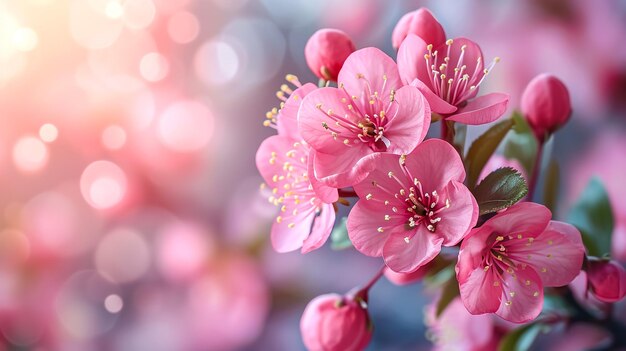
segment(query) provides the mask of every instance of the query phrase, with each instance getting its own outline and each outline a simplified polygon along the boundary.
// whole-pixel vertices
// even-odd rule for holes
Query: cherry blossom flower
[[[317,77],[327,80],[336,81],[340,70],[348,56],[356,50],[355,46],[351,39],[345,32],[335,29],[324,28],[319,30],[312,35],[305,46],[305,58],[308,65],[311,70]]]
[[[395,49],[399,48],[402,42],[409,34],[413,34],[423,38],[423,40],[436,46],[445,42],[446,38],[444,29],[429,10],[425,8],[420,8],[420,9],[406,14],[399,20],[394,29],[392,35],[392,44]]]
[[[313,351],[360,351],[366,348],[371,338],[373,327],[368,315],[365,302],[336,294],[327,294],[316,297],[308,304],[301,318],[300,327],[304,343],[308,350]]]
[[[604,302],[615,302],[620,300],[626,296],[626,271],[618,262],[611,260],[607,260],[590,257],[587,262],[587,276],[590,289],[597,299]]]
[[[565,286],[574,279],[580,270],[584,254],[584,249],[580,234],[576,228],[566,223],[550,220],[552,214],[545,206],[533,203],[519,203],[496,215],[479,228],[474,229],[462,243],[456,270],[462,301],[471,314],[495,313],[509,322],[520,323],[532,320],[540,313],[543,303],[543,286]]]
[[[295,76],[287,76],[288,80],[298,87],[294,92],[286,85],[282,86],[278,96],[285,100],[280,111],[276,110],[268,112],[265,124],[278,129],[278,135],[267,138],[260,146],[256,155],[257,168],[271,190],[269,201],[281,209],[272,227],[271,236],[273,247],[279,252],[287,252],[302,248],[303,253],[309,252],[322,246],[329,236],[335,221],[335,213],[332,203],[338,199],[337,189],[330,188],[311,177],[314,157],[308,144],[303,141],[298,131],[296,115],[304,96],[317,88],[311,84],[301,85]],[[284,94],[290,94],[287,99]]]
[[[479,46],[471,40],[464,38],[449,39],[442,44],[428,43],[417,35],[409,34],[402,43],[398,52],[398,66],[400,74],[404,83],[417,86],[429,102],[431,110],[439,114],[447,120],[472,125],[484,124],[497,120],[506,110],[510,96],[503,93],[492,93],[477,97],[479,87],[498,60],[497,56],[486,69],[484,66],[483,55]]]
[[[420,144],[411,154],[404,156],[383,153],[376,161],[376,169],[369,174],[367,178],[353,187],[360,199],[349,214],[347,225],[349,236],[356,249],[368,256],[382,256],[388,267],[397,272],[406,273],[414,271],[432,260],[440,251],[442,246],[452,246],[457,244],[470,230],[476,224],[478,213],[476,201],[470,192],[462,183],[465,178],[464,167],[458,154],[450,144],[438,139],[431,139]]]
[[[415,87],[403,86],[395,62],[380,50],[375,48],[366,48],[357,51],[349,56],[339,74],[339,88],[328,87],[315,90],[305,97],[298,115],[298,124],[304,140],[316,151],[314,167],[316,177],[330,186],[337,187],[350,186],[362,180],[375,164],[367,161],[378,153],[385,152],[396,154],[408,154],[425,138],[430,122],[430,110],[424,97]]]

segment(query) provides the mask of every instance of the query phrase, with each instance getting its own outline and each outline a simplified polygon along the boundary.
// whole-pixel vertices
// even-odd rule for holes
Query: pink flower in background
[[[307,64],[313,73],[318,77],[325,80],[336,81],[339,73],[347,57],[356,50],[355,46],[350,37],[344,32],[340,30],[325,28],[317,31],[310,37],[305,47],[305,56]]]
[[[406,14],[399,20],[394,29],[392,35],[392,44],[395,49],[398,49],[403,41],[409,34],[413,34],[419,36],[427,43],[437,47],[445,42],[446,38],[444,29],[429,10],[425,8],[421,8],[417,10]]]
[[[435,345],[434,350],[441,351],[453,350],[458,351],[477,351],[496,350],[499,342],[502,336],[502,327],[496,325],[493,317],[489,315],[473,315],[468,312],[459,298],[455,298],[437,318],[435,314],[436,308],[436,302],[427,306],[425,320],[428,330],[427,335],[431,342]]]
[[[300,327],[304,343],[308,350],[313,351],[360,351],[366,348],[371,338],[373,327],[369,318],[365,304],[354,299],[336,294],[325,294],[317,297],[310,302],[305,309],[300,322]]]
[[[474,229],[462,243],[456,270],[463,302],[471,314],[495,313],[509,322],[520,323],[532,320],[540,313],[543,303],[543,286],[565,286],[574,279],[580,270],[585,253],[580,234],[576,228],[566,223],[551,220],[551,213],[546,207],[535,203],[519,203],[496,215],[479,228]]]
[[[590,289],[598,300],[605,302],[615,302],[621,300],[626,294],[626,270],[616,261],[599,259],[590,257],[587,262],[586,272]]]
[[[298,124],[303,138],[316,151],[314,166],[316,177],[330,186],[337,187],[350,186],[360,181],[373,169],[374,163],[366,161],[382,151],[400,155],[409,153],[425,138],[430,122],[430,110],[426,101],[417,88],[402,85],[395,62],[380,50],[375,48],[366,48],[357,51],[349,56],[339,74],[339,88],[328,87],[315,90],[305,97],[298,115]]]
[[[497,58],[485,69],[482,51],[477,44],[465,38],[448,39],[444,44],[427,43],[423,38],[409,33],[402,43],[398,52],[398,67],[403,83],[417,86],[429,102],[431,110],[441,115],[447,120],[473,125],[484,124],[497,120],[506,110],[510,96],[503,93],[491,93],[476,98],[479,87],[495,64],[499,59]]]
[[[285,101],[281,110],[268,112],[268,124],[276,128],[280,134],[267,138],[260,146],[256,155],[257,168],[271,190],[269,201],[281,209],[272,227],[271,236],[273,247],[280,252],[287,252],[302,248],[303,253],[309,252],[322,246],[329,236],[335,221],[335,213],[332,203],[338,199],[337,190],[326,186],[311,176],[314,157],[309,146],[303,141],[297,128],[296,114],[304,96],[316,88],[311,84],[307,84],[292,92],[287,86],[281,87],[282,91],[291,94]],[[288,80],[300,86],[296,77],[288,76]],[[279,97],[285,97],[279,92]]]
[[[483,168],[479,176],[479,182],[483,180],[487,175],[496,170],[503,167],[509,167],[514,169],[520,173],[525,180],[529,179],[528,178],[525,170],[518,160],[514,159],[508,159],[503,156],[498,154],[494,154],[488,161]]]
[[[397,272],[406,273],[414,271],[432,260],[440,251],[442,246],[452,246],[457,244],[470,230],[476,223],[478,215],[478,207],[474,198],[470,192],[463,184],[465,173],[462,162],[458,154],[450,144],[438,139],[431,139],[420,144],[411,154],[404,156],[389,154],[381,154],[379,158],[370,162],[376,163],[376,169],[370,173],[368,177],[354,187],[360,199],[349,214],[347,225],[349,236],[356,249],[368,256],[382,256],[389,268]]]
[[[569,93],[567,88],[562,81],[553,75],[545,74],[540,74],[533,79],[527,86],[522,95],[521,100],[521,106],[522,112],[539,140],[541,141],[545,140],[547,134],[554,132],[569,120],[572,110]]]

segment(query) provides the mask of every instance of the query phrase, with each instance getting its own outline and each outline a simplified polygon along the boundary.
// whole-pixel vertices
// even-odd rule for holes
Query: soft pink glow
[[[113,231],[103,238],[98,245],[94,257],[94,263],[99,273],[104,277],[116,283],[122,283],[136,280],[146,273],[150,265],[151,257],[150,250],[146,241],[142,235],[132,230],[121,228]]]
[[[161,115],[159,119],[157,132],[160,140],[166,147],[174,151],[183,152],[192,152],[200,150],[207,145],[213,133],[214,123],[212,112],[206,106],[201,103],[196,101],[187,100],[177,102],[169,106]]]
[[[192,278],[200,272],[206,263],[208,257],[215,248],[208,238],[210,233],[194,223],[179,222],[175,222],[166,226],[161,233],[158,243],[158,250],[159,268],[162,274],[167,278],[171,280],[176,280]]]
[[[97,161],[92,163],[83,171],[80,182],[81,192],[85,200],[88,204],[97,209],[107,209],[118,205],[123,199],[127,190],[127,179],[123,170],[115,164],[109,161]]]
[[[27,136],[19,139],[13,147],[13,161],[18,169],[24,172],[35,172],[40,170],[46,166],[49,156],[47,146],[40,140],[31,136]]]
[[[151,82],[155,82],[161,80],[167,76],[169,69],[169,64],[166,58],[161,54],[156,52],[152,52],[147,54],[141,59],[140,66],[140,72],[143,78]]]
[[[167,28],[169,36],[174,42],[182,44],[190,43],[198,36],[200,28],[199,21],[195,15],[186,11],[181,11],[174,14],[169,20],[167,24]]]
[[[102,133],[102,142],[105,147],[112,150],[116,150],[121,148],[125,145],[127,137],[126,132],[123,128],[117,125],[113,125],[106,128]]]
[[[52,123],[47,123],[43,125],[42,125],[39,130],[39,135],[42,140],[47,143],[49,143],[53,142],[57,139],[58,135],[58,130],[55,125],[51,124]]]

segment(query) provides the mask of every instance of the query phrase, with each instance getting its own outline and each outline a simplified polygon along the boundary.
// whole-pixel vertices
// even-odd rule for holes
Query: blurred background
[[[0,0],[0,350],[302,350],[298,322],[306,303],[317,294],[345,291],[364,282],[379,269],[381,261],[364,257],[352,250],[334,251],[327,246],[310,254],[276,254],[268,244],[269,230],[275,209],[258,193],[261,180],[253,163],[257,146],[274,131],[261,125],[266,111],[279,104],[274,95],[287,73],[297,74],[302,82],[316,80],[306,67],[303,50],[309,36],[320,27],[335,27],[350,34],[358,47],[378,46],[395,58],[390,40],[393,27],[402,14],[427,5],[442,23],[449,37],[467,36],[480,44],[488,60],[497,55],[503,58],[481,88],[483,92],[500,91],[512,94],[511,110],[516,107],[525,84],[539,72],[553,72],[570,88],[574,110],[573,121],[557,134],[550,147],[561,167],[561,198],[558,217],[567,210],[592,175],[599,175],[606,183],[618,223],[614,256],[626,260],[626,74],[626,2],[618,0],[477,1],[251,0]],[[432,296],[419,285],[397,287],[382,279],[371,292],[370,307],[376,329],[371,350],[429,349],[423,313]],[[480,134],[484,127],[469,129],[470,139]]]

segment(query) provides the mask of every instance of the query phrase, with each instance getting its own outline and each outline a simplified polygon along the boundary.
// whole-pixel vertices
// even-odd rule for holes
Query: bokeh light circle
[[[209,85],[218,85],[226,83],[234,79],[240,68],[240,59],[234,48],[227,42],[217,40],[205,42],[198,50],[194,58],[194,67],[200,79]]]
[[[167,76],[169,69],[169,63],[166,57],[159,53],[155,52],[151,52],[142,57],[140,64],[140,73],[144,79],[151,82],[155,82],[161,80]]]
[[[118,205],[123,199],[127,190],[127,179],[123,170],[113,162],[101,160],[92,163],[86,167],[81,176],[80,183],[81,192],[86,202],[93,207],[97,209],[107,209]]]
[[[102,133],[101,139],[104,146],[111,150],[116,150],[122,148],[125,144],[127,139],[127,135],[125,130],[121,127],[117,125],[111,125],[106,128]]]
[[[214,125],[214,117],[210,110],[203,104],[199,102],[187,100],[177,102],[171,105],[160,115],[157,128],[157,135],[162,144],[173,151],[184,152],[191,152],[200,150],[207,145],[213,133]]]
[[[154,3],[150,0],[126,0],[123,5],[124,19],[125,24],[130,28],[135,29],[142,29],[148,27],[154,20],[156,13],[156,9]]]
[[[196,39],[199,33],[200,27],[199,21],[195,15],[187,11],[180,11],[171,16],[167,24],[167,28],[168,34],[173,41],[177,43],[184,44],[189,43]]]
[[[146,241],[141,234],[130,229],[121,228],[113,231],[106,235],[100,242],[95,252],[94,259],[95,265],[99,273],[104,277],[116,283],[124,283],[136,280],[146,273],[150,265],[150,250]]]
[[[45,142],[49,143],[53,142],[57,139],[58,135],[58,130],[56,126],[50,123],[46,123],[41,126],[39,130],[39,135],[41,139]]]
[[[113,314],[118,313],[122,310],[123,306],[123,300],[119,295],[115,294],[111,294],[105,298],[104,304],[105,308],[108,312],[113,313]]]
[[[113,44],[120,36],[124,26],[122,19],[123,13],[123,7],[119,2],[106,0],[74,0],[70,6],[69,24],[72,37],[78,44],[87,49],[103,49]]]
[[[38,138],[31,136],[26,136],[19,139],[14,145],[12,154],[15,165],[19,170],[26,172],[35,172],[42,169],[47,164],[49,157],[47,146]]]
[[[157,241],[158,259],[158,267],[162,275],[173,281],[195,277],[206,264],[207,259],[211,254],[214,248],[209,240],[208,232],[198,225],[193,223],[175,221],[165,226],[162,230]]]
[[[33,29],[26,27],[21,27],[16,30],[13,34],[12,40],[14,45],[17,50],[26,52],[35,49],[38,44],[39,40],[37,33]]]

